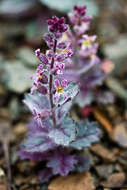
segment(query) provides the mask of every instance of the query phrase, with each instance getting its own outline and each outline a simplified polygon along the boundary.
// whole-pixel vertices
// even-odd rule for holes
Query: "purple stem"
[[[53,109],[54,108],[53,99],[52,91],[53,83],[53,76],[54,75],[50,74],[49,85],[49,96],[51,108],[53,122],[55,127],[56,127],[56,122],[55,113]],[[56,49],[57,41],[56,39],[54,43],[54,48],[53,49],[54,53],[56,53]],[[51,69],[53,69],[54,65],[54,58],[53,56],[51,63]]]

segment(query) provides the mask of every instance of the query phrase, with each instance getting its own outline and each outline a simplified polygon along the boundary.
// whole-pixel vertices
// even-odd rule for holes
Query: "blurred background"
[[[27,174],[31,172],[35,164],[27,161],[20,162],[16,152],[20,142],[24,137],[26,130],[26,123],[30,115],[22,102],[25,92],[28,92],[32,84],[30,78],[30,77],[35,71],[38,61],[33,52],[38,48],[43,49],[46,47],[43,39],[43,35],[47,30],[47,25],[46,20],[53,15],[62,16],[66,16],[68,12],[72,10],[75,4],[82,5],[86,5],[88,10],[87,14],[93,17],[90,33],[98,36],[99,48],[99,56],[103,59],[109,59],[114,62],[115,68],[112,74],[104,85],[109,90],[115,94],[115,104],[103,106],[96,105],[93,110],[93,115],[101,124],[104,131],[104,137],[103,146],[99,153],[96,153],[96,146],[91,150],[93,155],[97,154],[93,163],[97,164],[95,160],[101,158],[102,162],[98,167],[93,168],[95,175],[97,186],[99,186],[103,180],[115,171],[125,174],[127,170],[127,165],[126,161],[127,155],[127,122],[127,44],[127,0],[43,0],[0,0],[0,132],[1,148],[3,141],[3,137],[10,143],[11,163],[13,167],[13,175],[16,174],[15,183],[19,188],[21,184],[36,183],[36,177],[33,171],[29,177]],[[4,169],[5,161],[3,155],[3,149],[0,148],[0,180],[1,182],[6,175]],[[110,164],[105,166],[105,156],[110,153],[110,146],[115,153],[106,158]],[[100,152],[104,151],[106,146],[108,152],[104,155],[100,155]],[[115,166],[115,162],[118,157],[119,163]],[[26,171],[27,178],[22,177]],[[106,171],[107,176],[104,176],[105,171]],[[109,142],[105,141],[109,138]]]

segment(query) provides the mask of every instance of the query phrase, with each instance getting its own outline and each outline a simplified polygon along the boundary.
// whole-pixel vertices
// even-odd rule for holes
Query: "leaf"
[[[29,68],[24,65],[19,61],[9,61],[4,64],[4,69],[3,69],[4,71],[2,75],[2,80],[5,85],[8,89],[13,91],[17,93],[22,93],[27,90],[31,87],[31,82],[29,78],[33,75],[33,70]]]
[[[53,176],[52,171],[50,168],[45,168],[47,169],[43,169],[43,170],[39,172],[39,181],[42,183],[48,182],[51,177]],[[48,190],[48,189],[47,188],[47,190]]]
[[[100,68],[100,64],[96,64],[94,67],[89,70],[86,74],[81,76],[80,82],[82,86],[82,88],[85,87],[83,88],[89,89],[93,88],[97,86],[102,85],[103,81],[104,81],[106,76],[102,70]]]
[[[59,107],[57,107],[55,111],[56,115],[57,125],[59,125],[62,121],[66,115],[69,111],[72,105],[72,101],[70,100],[68,101]]]
[[[24,146],[24,150],[27,152],[32,152],[30,153],[37,152],[46,152],[44,151],[52,150],[55,146],[55,145],[49,138],[44,136],[40,134],[41,135],[34,136],[32,137],[28,137],[28,138],[23,145]]]
[[[40,152],[39,153],[37,152],[32,152],[34,153],[28,152],[26,152],[22,147],[18,154],[21,160],[22,159],[23,160],[28,159],[34,161],[43,161],[44,159],[44,161],[48,159],[50,155],[49,153],[45,152],[44,153]]]
[[[76,149],[80,150],[86,147],[88,147],[94,142],[98,141],[99,139],[98,137],[100,133],[100,130],[96,127],[98,126],[96,122],[90,122],[87,120],[85,120],[83,121],[78,124],[77,124],[76,128],[77,132],[76,140],[70,144],[71,147]]]
[[[72,99],[71,100],[78,94],[79,88],[77,84],[73,83],[69,83],[65,89],[64,88],[64,93],[60,95],[60,96],[56,104],[57,105],[61,105],[65,103],[68,99]]]
[[[63,122],[59,128],[58,129],[54,129],[50,130],[48,135],[53,141],[54,142],[58,145],[69,146],[70,142],[72,142],[75,138],[75,124],[73,120],[71,118],[67,117],[63,120]]]
[[[52,9],[54,9],[61,12],[66,12],[64,13],[71,11],[72,11],[72,10],[74,6],[74,5],[78,5],[81,6],[86,5],[88,8],[88,12],[87,14],[91,16],[97,15],[98,13],[98,8],[96,4],[95,5],[94,1],[90,0],[92,1],[86,0],[66,0],[62,1],[62,4],[60,0],[52,0],[54,1],[48,0],[40,0],[41,2],[47,6]]]
[[[37,121],[32,119],[28,126],[28,135],[25,141],[22,145],[22,152],[27,153],[35,154],[38,153],[43,153],[48,151],[49,150],[55,149],[53,148],[56,147],[56,146],[52,140],[48,138],[48,129],[49,131],[52,124],[49,119],[46,119],[42,121],[43,128],[40,124],[39,126],[39,123]]]
[[[113,127],[111,123],[105,116],[101,111],[98,110],[100,109],[94,108],[93,107],[93,112],[95,117],[100,124],[102,125],[109,134],[110,135],[111,135],[113,131]]]
[[[109,89],[114,92],[117,96],[125,100],[126,102],[127,100],[127,91],[119,80],[113,77],[109,77],[106,81],[106,83]]]
[[[27,11],[35,6],[35,0],[28,1],[24,0],[15,0],[11,1],[9,0],[5,0],[1,2],[0,3],[0,14],[6,14],[11,15],[20,14],[26,11]]]
[[[88,156],[81,155],[77,155],[76,159],[78,160],[77,164],[76,165],[76,171],[79,172],[83,172],[89,170],[90,166],[90,161],[88,157]]]
[[[69,155],[64,153],[61,152],[63,151],[56,151],[49,162],[47,163],[47,167],[52,168],[52,171],[54,175],[60,174],[62,176],[67,176],[69,172],[74,170],[74,167],[77,161],[76,160],[74,156],[73,155]]]
[[[102,90],[104,91],[99,91],[96,93],[95,91],[95,97],[96,101],[100,103],[105,105],[108,104],[113,104],[115,100],[114,94],[112,92],[108,91],[104,90],[106,91]]]
[[[45,113],[48,109],[49,111],[50,105],[48,97],[39,93],[29,94],[31,93],[27,94],[26,93],[25,98],[23,102],[29,107],[29,108],[33,114],[37,113],[41,113],[40,114],[44,112]]]
[[[29,48],[27,47],[23,47],[25,48],[20,48],[17,54],[17,57],[23,61],[23,62],[29,66],[34,66],[35,68],[38,64],[38,60],[36,56],[35,56],[33,51]]]
[[[43,119],[41,123],[40,123],[35,119],[31,118],[29,123],[28,124],[27,128],[28,126],[28,135],[30,135],[30,136],[37,133],[41,133],[48,132],[48,130],[50,130],[53,126],[52,120],[49,119],[51,118],[47,118]]]
[[[71,83],[70,83],[65,90],[65,95],[66,93],[67,98],[69,98],[73,99],[77,94],[79,90],[79,88],[77,84]]]
[[[41,26],[40,23],[36,22],[36,20],[33,20],[28,23],[27,24],[25,27],[25,35],[28,41],[29,40],[31,42],[37,42],[41,40],[42,36],[46,33],[47,33],[47,27],[45,27],[45,23],[44,19],[41,23]],[[48,13],[46,9],[46,14],[44,12],[44,15],[42,15],[42,17],[46,17],[44,16],[47,15],[49,19],[49,11]]]
[[[86,96],[81,94],[83,93],[81,92],[82,93],[79,93],[75,100],[76,103],[82,108],[86,106],[87,105],[92,103],[94,99],[94,96],[92,92],[87,92],[89,93],[86,92],[83,92],[84,94],[86,93]]]

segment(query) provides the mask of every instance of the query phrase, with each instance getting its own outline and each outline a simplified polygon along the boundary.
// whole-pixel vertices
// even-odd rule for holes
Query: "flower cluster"
[[[19,154],[22,159],[28,159],[38,161],[45,161],[46,164],[44,169],[40,173],[39,177],[41,182],[45,182],[49,180],[53,175],[57,175],[66,176],[69,172],[73,171],[77,171],[81,172],[89,168],[89,162],[87,157],[81,154],[81,150],[89,146],[94,142],[98,141],[100,132],[98,128],[96,122],[90,122],[87,120],[82,121],[79,123],[72,121],[74,120],[67,115],[70,109],[72,104],[72,100],[75,98],[79,91],[78,85],[71,81],[71,82],[67,79],[65,74],[66,68],[71,66],[72,64],[71,56],[73,55],[72,45],[69,40],[65,42],[61,41],[62,36],[67,32],[69,27],[65,24],[65,19],[54,16],[52,19],[48,20],[48,27],[49,33],[45,34],[44,38],[49,48],[44,55],[38,48],[35,53],[39,60],[40,64],[37,68],[36,72],[34,76],[32,76],[33,82],[33,86],[30,93],[25,96],[24,102],[28,107],[31,111],[34,117],[31,120],[28,126],[28,132],[26,140],[23,144]],[[83,15],[85,10],[86,9],[79,9],[75,7],[77,14]],[[79,44],[82,44],[84,50],[84,42],[80,41],[79,40]],[[95,40],[93,38],[89,38],[90,42]],[[75,154],[73,150],[77,150],[77,154]],[[84,40],[89,37],[83,36]]]
[[[98,44],[96,41],[97,37],[95,35],[91,36],[90,36],[86,33],[88,30],[90,26],[91,18],[90,16],[86,16],[86,8],[85,6],[81,7],[75,6],[74,8],[74,12],[68,14],[69,19],[72,25],[72,31],[69,27],[69,30],[63,34],[62,38],[60,39],[64,42],[70,42],[74,55],[73,64],[69,65],[66,68],[64,72],[64,77],[65,75],[69,82],[70,81],[75,81],[75,82],[80,84],[80,93],[78,97],[76,98],[76,102],[82,107],[86,106],[86,105],[92,103],[90,102],[94,100],[99,101],[100,99],[97,94],[101,94],[101,96],[103,96],[101,92],[100,91],[98,92],[96,87],[102,84],[103,82],[113,69],[114,65],[112,62],[107,60],[103,62],[101,62],[99,57],[97,55],[98,48]],[[101,101],[103,98],[105,101],[105,98],[101,97]],[[71,72],[71,77],[70,75]],[[107,101],[108,103],[108,98]]]

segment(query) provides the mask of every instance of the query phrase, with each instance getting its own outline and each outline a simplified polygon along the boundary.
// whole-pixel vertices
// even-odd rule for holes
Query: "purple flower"
[[[80,40],[77,42],[81,45],[81,49],[86,49],[87,47],[87,49],[91,48],[93,43],[94,43],[97,37],[96,36],[96,35],[91,36],[85,35],[83,35],[81,40]]]
[[[70,13],[68,14],[70,21],[74,26],[74,30],[78,36],[82,35],[83,33],[89,29],[90,21],[91,21],[91,17],[85,16],[86,12],[86,6],[82,6],[82,7],[75,6],[74,9],[74,13]]]
[[[57,48],[60,49],[65,49],[67,47],[65,42],[61,42],[57,44]]]
[[[54,42],[53,38],[50,34],[47,33],[44,35],[44,39],[47,44],[49,48],[53,48]]]
[[[80,45],[79,55],[82,57],[88,57],[92,59],[95,55],[97,52],[98,48],[98,44],[96,43],[95,42],[96,38],[95,34],[94,36],[83,35],[81,40],[78,41],[79,47]]]
[[[44,64],[45,65],[49,64],[48,60],[46,56],[47,55],[45,55],[42,53],[41,53],[38,58],[39,58],[40,62]]]
[[[54,98],[56,101],[59,97],[61,93],[64,97],[66,99],[66,95],[64,93],[64,88],[68,87],[67,86],[67,80],[63,80],[60,82],[57,78],[54,82],[54,87],[55,85],[56,92],[54,96]],[[65,96],[64,96],[64,95],[65,95]]]
[[[114,68],[114,63],[110,60],[106,59],[108,60],[104,60],[101,64],[101,68],[106,74],[110,74]]]
[[[61,37],[63,32],[65,32],[68,28],[66,23],[65,25],[65,18],[63,17],[59,18],[55,16],[53,16],[51,20],[50,18],[48,21],[48,28],[51,33],[54,34],[55,38],[57,39]]]
[[[36,56],[39,57],[40,55],[40,49],[37,49],[35,52]]]
[[[86,13],[86,6],[84,6],[80,7],[76,5],[75,7],[74,5],[74,10],[77,16],[84,16]]]
[[[61,48],[58,52],[55,57],[55,61],[62,62],[63,62],[67,59],[71,57],[73,54],[72,48],[71,47],[71,43],[66,43],[65,48]]]
[[[60,75],[63,74],[63,71],[65,67],[65,64],[63,63],[56,62],[55,64],[55,68],[56,74]]]
[[[32,94],[36,91],[38,91],[43,94],[47,94],[47,88],[43,85],[48,83],[48,77],[43,73],[47,72],[47,69],[45,69],[44,70],[43,65],[39,65],[37,68],[36,72],[37,73],[30,78],[34,80],[33,85],[33,87],[31,89],[31,94]]]

